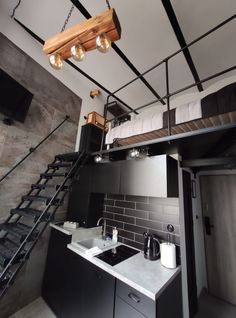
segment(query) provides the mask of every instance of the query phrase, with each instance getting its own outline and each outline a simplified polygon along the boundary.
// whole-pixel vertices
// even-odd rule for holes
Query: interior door
[[[204,226],[205,247],[207,268],[208,284],[208,290],[211,294],[235,305],[236,305],[236,175],[219,175],[217,176],[202,176],[200,179],[202,203]]]

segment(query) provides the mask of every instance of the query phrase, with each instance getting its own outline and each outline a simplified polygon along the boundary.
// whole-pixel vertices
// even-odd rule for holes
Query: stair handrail
[[[65,119],[57,126],[44,138],[34,147],[32,147],[29,149],[29,153],[27,154],[11,168],[0,180],[0,183],[10,174],[22,163],[36,150],[40,147],[40,145],[44,143],[50,136],[66,122],[70,117],[71,116],[66,115]]]

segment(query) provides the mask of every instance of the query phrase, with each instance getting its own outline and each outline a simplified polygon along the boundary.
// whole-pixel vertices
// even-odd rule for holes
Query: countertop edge
[[[67,235],[72,235],[75,230],[71,229],[64,228],[61,226],[61,222],[60,225],[57,225],[57,223],[50,223],[50,227],[55,229]]]

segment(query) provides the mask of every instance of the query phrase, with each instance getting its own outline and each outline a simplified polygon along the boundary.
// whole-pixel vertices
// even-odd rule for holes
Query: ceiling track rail
[[[131,111],[137,114],[139,114],[135,110],[122,100],[113,93],[111,92],[107,89],[101,84],[94,79],[82,70],[79,68],[69,60],[65,60],[65,62],[89,80],[97,86],[99,87],[105,92],[110,95],[127,108]],[[41,44],[44,45],[45,41],[42,39],[36,34],[22,23],[17,19],[15,18],[13,19],[28,33],[36,40]]]
[[[163,5],[170,22],[177,39],[181,48],[186,47],[187,45],[183,34],[179,24],[174,10],[171,4],[170,0],[162,0]],[[193,77],[196,83],[201,81],[197,71],[193,61],[192,57],[188,48],[186,48],[183,52],[184,55]],[[203,87],[201,83],[200,82],[197,86],[199,91],[203,91]]]
[[[112,47],[114,50],[126,64],[135,74],[137,76],[139,76],[139,78],[143,83],[152,93],[156,98],[160,99],[160,101],[164,106],[165,104],[165,102],[156,91],[150,84],[141,74],[138,70],[127,57],[115,43],[112,43]],[[91,15],[81,3],[80,1],[76,0],[71,0],[71,1],[75,7],[79,10],[84,17],[88,19],[92,17]]]

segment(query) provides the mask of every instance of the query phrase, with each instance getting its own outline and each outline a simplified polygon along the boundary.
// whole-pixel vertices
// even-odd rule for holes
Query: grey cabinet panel
[[[124,317],[131,318],[145,318],[145,316],[140,313],[133,308],[120,298],[116,296],[115,314],[115,318],[126,318]]]
[[[121,162],[121,180],[120,193],[122,194],[135,195],[146,196],[163,197],[167,197],[167,158],[165,155],[163,156],[148,157],[142,160],[130,160]]]
[[[119,193],[120,185],[120,162],[113,162],[111,163],[97,164],[93,166],[92,181],[92,192],[103,193],[110,193],[117,194]]]

